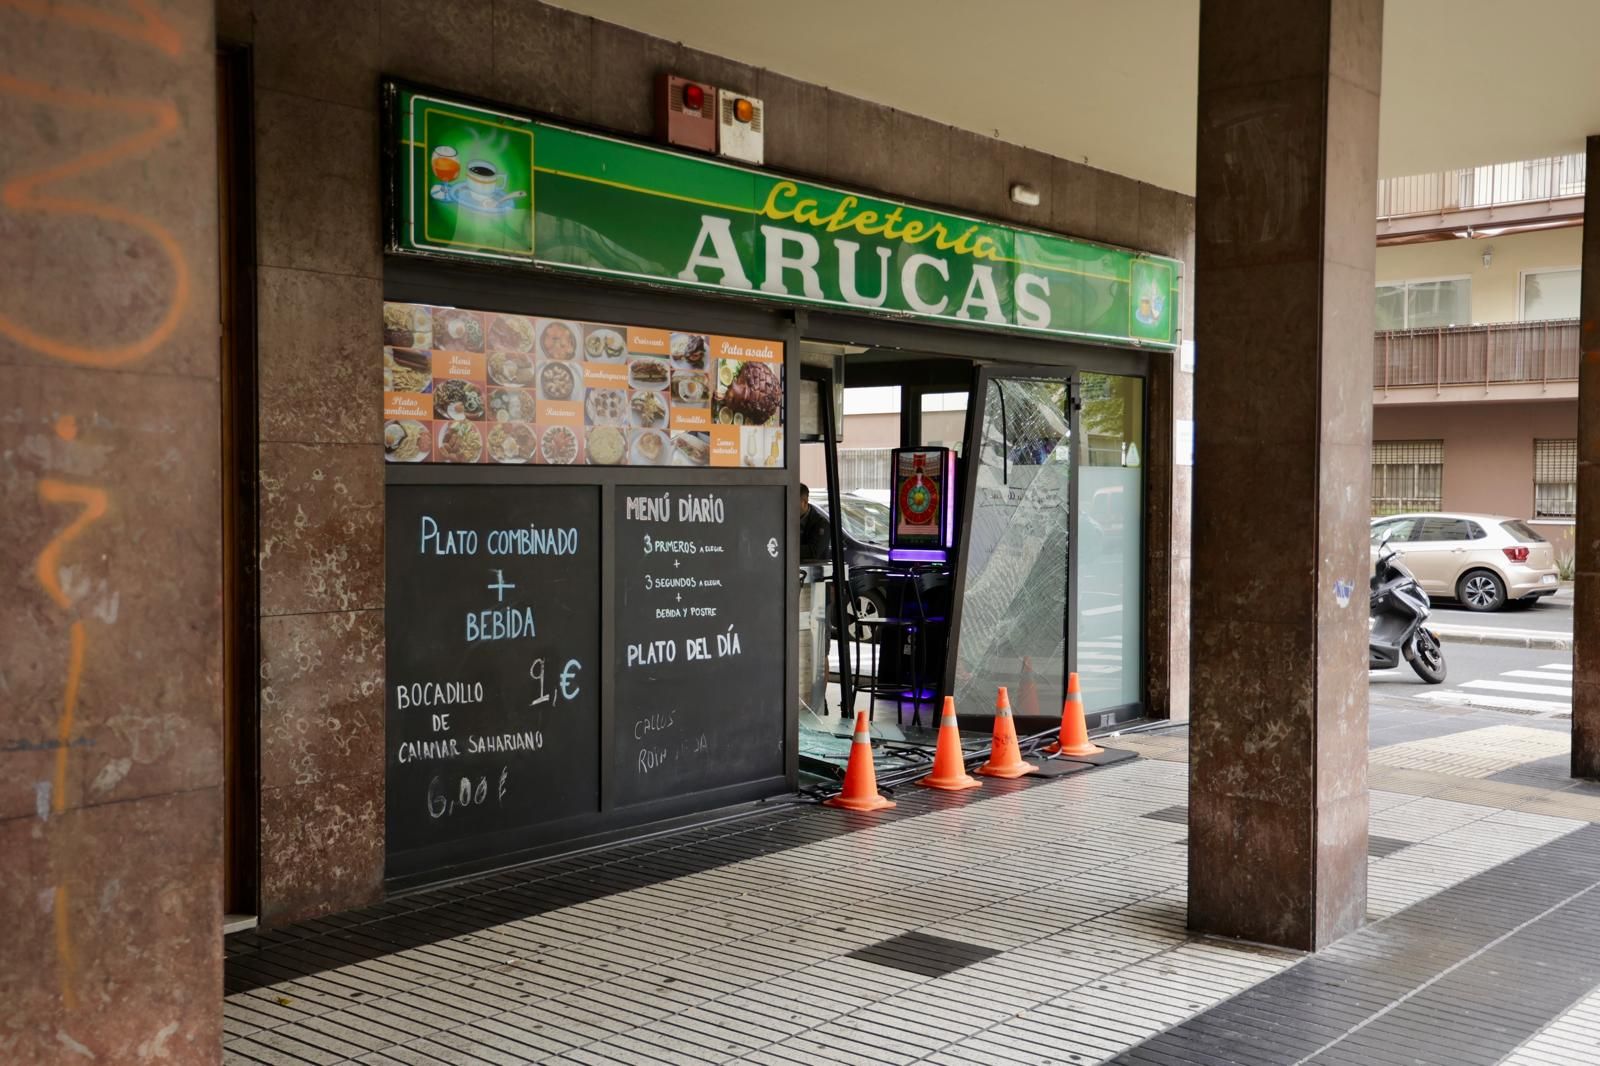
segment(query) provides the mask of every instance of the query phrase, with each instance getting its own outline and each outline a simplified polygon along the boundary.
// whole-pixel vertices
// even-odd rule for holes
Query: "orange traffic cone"
[[[1035,772],[1036,768],[1022,759],[1006,687],[1001,686],[998,691],[990,759],[976,770],[980,775],[1010,778],[1018,777]]]
[[[1069,676],[1058,739],[1043,750],[1050,754],[1072,755],[1081,756],[1099,754],[1104,750],[1089,741],[1077,672],[1071,672]]]
[[[1037,686],[1030,658],[1024,657],[1022,664],[1022,672],[1020,686],[1019,703],[1020,713],[1026,717],[1038,717],[1040,713]]]
[[[870,733],[865,713],[857,711],[851,749],[847,764],[843,788],[840,794],[825,801],[823,805],[857,811],[872,811],[894,807],[895,803],[878,794],[870,740]]]
[[[941,790],[956,791],[982,787],[980,783],[966,773],[956,717],[954,698],[946,696],[944,700],[938,740],[932,772],[917,781],[918,785]]]

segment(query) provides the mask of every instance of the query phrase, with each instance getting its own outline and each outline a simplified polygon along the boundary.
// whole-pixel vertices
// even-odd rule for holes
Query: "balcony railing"
[[[1374,388],[1381,389],[1422,386],[1435,387],[1466,385],[1524,384],[1576,380],[1579,366],[1579,327],[1576,318],[1440,328],[1425,328],[1376,332],[1374,339]]]
[[[1473,210],[1508,205],[1582,197],[1585,190],[1585,155],[1573,154],[1379,180],[1377,216],[1382,219]]]

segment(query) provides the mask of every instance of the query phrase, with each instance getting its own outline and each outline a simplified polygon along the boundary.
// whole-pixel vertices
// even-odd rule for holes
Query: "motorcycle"
[[[1379,543],[1379,553],[1370,582],[1369,609],[1369,670],[1396,668],[1403,657],[1426,684],[1440,684],[1446,679],[1446,664],[1437,634],[1425,626],[1431,607],[1430,599],[1404,564],[1386,534]]]

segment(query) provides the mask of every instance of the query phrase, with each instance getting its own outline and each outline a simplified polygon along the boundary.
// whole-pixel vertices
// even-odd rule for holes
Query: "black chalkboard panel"
[[[386,494],[387,650],[387,840],[389,877],[449,862],[472,862],[513,848],[517,829],[598,810],[599,676],[600,490],[597,486],[391,485]]]
[[[785,627],[783,567],[785,496],[783,487],[671,488],[618,486],[614,512],[616,723],[612,752],[617,807],[783,774]]]

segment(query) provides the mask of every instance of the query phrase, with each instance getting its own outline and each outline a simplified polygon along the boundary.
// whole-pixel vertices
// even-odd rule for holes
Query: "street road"
[[[1572,630],[1573,590],[1568,586],[1526,608],[1509,607],[1495,612],[1474,612],[1458,606],[1453,601],[1433,600],[1432,621],[1440,625],[1539,631],[1570,634]]]
[[[1517,712],[1545,718],[1571,714],[1572,652],[1523,648],[1446,641],[1443,646],[1448,670],[1447,680],[1439,686],[1426,685],[1407,664],[1391,671],[1377,671],[1370,673],[1372,695],[1413,699],[1448,706],[1469,706]],[[1457,618],[1470,612],[1450,611],[1450,621],[1458,625]],[[1446,612],[1438,612],[1434,619],[1442,621]]]

